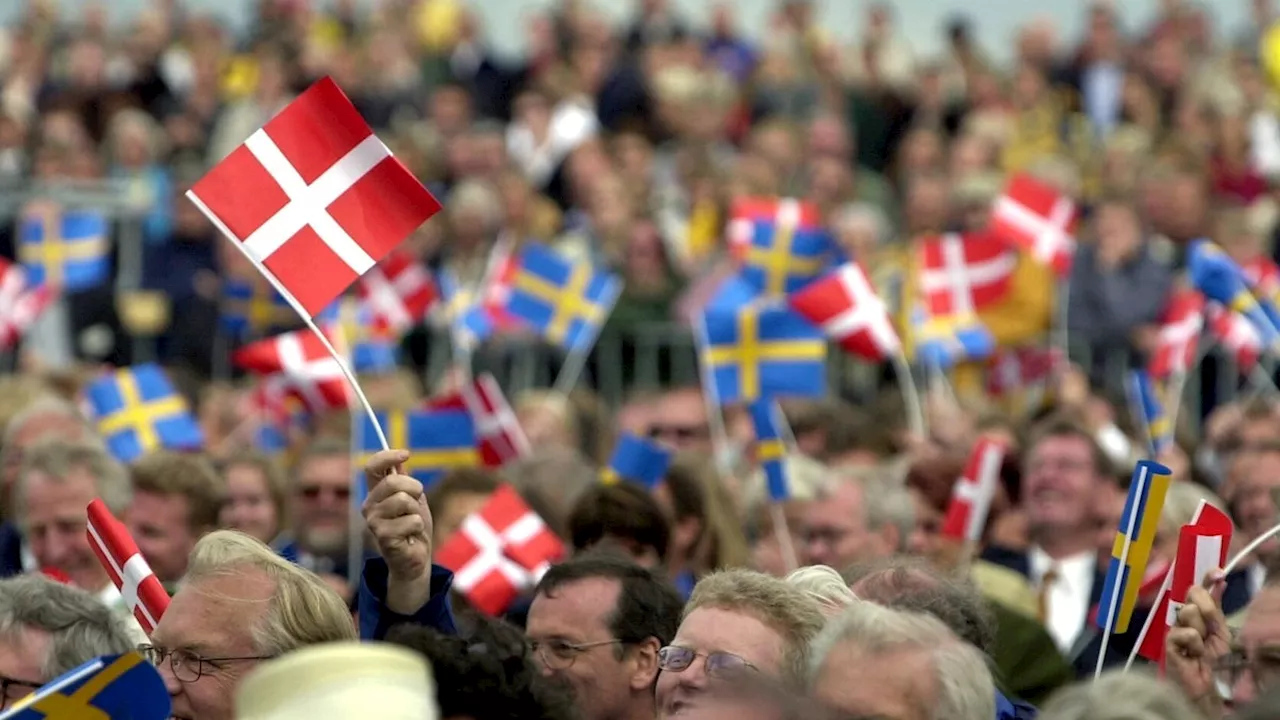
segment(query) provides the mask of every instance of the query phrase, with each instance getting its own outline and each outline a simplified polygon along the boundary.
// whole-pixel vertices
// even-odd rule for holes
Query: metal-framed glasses
[[[1246,672],[1249,674],[1257,693],[1263,693],[1270,689],[1280,686],[1280,652],[1263,650],[1257,658],[1249,659],[1242,649],[1233,649],[1214,665],[1214,674],[1220,693],[1227,699]]]
[[[167,659],[172,674],[178,681],[186,683],[196,682],[202,676],[212,674],[225,669],[226,665],[235,662],[242,662],[268,660],[276,657],[268,655],[223,657],[203,657],[193,652],[185,650],[169,650],[149,645],[140,645],[137,649],[142,656],[159,669]]]
[[[658,666],[661,671],[679,673],[689,668],[697,657],[703,657],[705,673],[710,677],[722,679],[739,676],[748,670],[755,671],[756,667],[738,655],[721,651],[706,653],[699,653],[693,649],[676,646],[667,646],[658,650]]]
[[[614,639],[584,643],[572,643],[558,638],[544,641],[531,641],[530,646],[531,650],[547,668],[555,670],[563,670],[571,667],[579,655],[592,648],[625,643],[619,639]]]
[[[40,682],[18,679],[0,675],[0,709],[7,709],[10,703],[29,695],[44,684]]]

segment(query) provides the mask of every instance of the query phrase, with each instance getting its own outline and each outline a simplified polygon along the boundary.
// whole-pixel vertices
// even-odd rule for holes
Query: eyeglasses
[[[1280,656],[1265,652],[1259,657],[1249,659],[1241,649],[1234,649],[1218,661],[1214,668],[1215,678],[1221,691],[1228,697],[1246,672],[1251,678],[1257,693],[1263,693],[1272,688],[1280,686]]]
[[[699,653],[692,649],[676,646],[668,646],[660,649],[658,653],[658,666],[661,671],[679,673],[690,667],[696,657],[704,657],[704,670],[709,677],[723,679],[738,676],[749,670],[758,670],[755,666],[739,656],[728,652],[718,651],[705,654]]]
[[[615,639],[584,643],[571,643],[563,640],[531,641],[530,646],[532,651],[547,668],[557,670],[567,669],[572,666],[578,656],[591,648],[617,644],[626,644],[622,640]]]
[[[326,487],[325,486],[307,486],[299,488],[299,493],[306,499],[312,501],[319,499],[322,494],[329,494],[341,501],[347,501],[350,497],[350,489],[347,487]]]
[[[44,683],[12,678],[0,675],[0,709],[6,709],[10,701],[17,700],[33,692],[43,685]]]
[[[648,431],[649,438],[656,440],[662,439],[691,440],[703,439],[709,436],[709,425],[652,425]]]
[[[136,650],[152,664],[158,668],[162,667],[162,663],[167,659],[171,671],[176,679],[185,683],[196,682],[200,677],[223,670],[225,663],[268,660],[276,657],[271,655],[224,657],[203,657],[187,650],[168,650],[149,645],[139,645]]]

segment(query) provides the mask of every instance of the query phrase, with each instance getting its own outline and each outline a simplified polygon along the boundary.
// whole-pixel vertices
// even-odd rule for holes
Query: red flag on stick
[[[86,532],[91,548],[121,594],[125,603],[146,633],[150,635],[169,604],[169,596],[143,557],[127,529],[110,511],[100,499],[94,499],[87,507],[88,523]]]

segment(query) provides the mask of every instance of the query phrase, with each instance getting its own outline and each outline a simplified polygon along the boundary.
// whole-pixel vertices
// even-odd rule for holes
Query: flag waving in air
[[[749,408],[755,437],[754,453],[756,462],[760,467],[765,477],[768,496],[773,503],[784,502],[790,498],[790,487],[786,464],[787,442],[790,432],[785,419],[776,401],[768,398],[762,398],[752,403]]]
[[[125,606],[129,608],[143,630],[150,636],[168,606],[170,598],[142,555],[124,524],[117,519],[100,499],[94,499],[87,508],[88,522],[86,532],[90,547],[122,596]]]
[[[348,408],[350,393],[337,362],[314,334],[306,331],[295,331],[252,343],[241,348],[233,355],[233,362],[240,368],[265,377],[262,395],[268,408],[278,411],[283,408],[286,398],[295,398],[310,412]]]
[[[186,401],[175,389],[162,369],[153,363],[118,370],[90,383],[84,390],[84,397],[100,434],[105,438],[108,448],[115,457],[127,463],[157,449],[194,450],[204,446],[203,434]]]
[[[975,446],[970,456],[963,475],[953,486],[951,497],[941,530],[942,536],[961,541],[975,543],[980,542],[992,502],[999,486],[1001,469],[1008,449],[1004,444],[992,438],[982,438]]]
[[[459,409],[468,411],[472,417],[482,463],[488,467],[500,467],[507,463],[528,455],[531,451],[529,442],[501,388],[491,373],[483,373],[454,393],[429,401],[425,407],[429,409]]]
[[[1143,431],[1147,441],[1148,448],[1153,456],[1158,456],[1174,443],[1173,429],[1165,412],[1158,393],[1148,373],[1143,370],[1131,370],[1128,375],[1126,385],[1130,404],[1136,422]]]
[[[1249,289],[1242,269],[1213,242],[1201,239],[1193,243],[1188,251],[1187,268],[1192,282],[1205,296],[1246,317],[1258,331],[1265,349],[1273,348],[1280,339],[1280,332]]]
[[[1028,175],[1022,174],[1013,177],[1001,196],[997,198],[992,209],[991,232],[1005,241],[1029,254],[1040,263],[1052,267],[1059,279],[1069,276],[1076,242],[1077,209],[1071,198],[1059,193],[1052,187]]]
[[[760,306],[750,304],[739,308],[709,307],[703,317],[700,346],[704,372],[709,378],[707,384],[721,405],[739,402],[749,402],[762,397],[781,396],[821,397],[826,392],[825,370],[826,343],[820,331],[802,317],[783,305]]]
[[[972,317],[980,310],[998,302],[1008,294],[1017,258],[997,237],[986,234],[946,234],[941,236],[922,240],[919,246],[919,284],[927,312],[934,317]]]
[[[1209,303],[1206,307],[1206,319],[1210,332],[1218,344],[1229,353],[1238,372],[1246,376],[1257,364],[1264,351],[1264,341],[1255,324],[1243,315],[1217,303]]]
[[[1138,462],[1131,479],[1129,490],[1112,550],[1112,556],[1103,589],[1097,620],[1099,627],[1115,634],[1126,633],[1138,598],[1171,477],[1171,470],[1153,461],[1143,460]]]
[[[838,256],[837,246],[829,232],[822,226],[820,209],[815,205],[791,199],[766,199],[752,198],[738,201],[732,209],[732,217],[728,229],[728,240],[733,254],[741,260],[741,277],[758,292],[769,298],[779,298],[802,288],[832,265]]]
[[[611,312],[621,290],[621,280],[611,273],[598,270],[588,260],[570,261],[543,246],[529,245],[519,253],[512,275],[507,311],[541,333],[547,340],[568,350],[587,352],[594,345],[597,335]]]
[[[656,443],[629,433],[623,433],[619,437],[608,464],[602,472],[601,480],[606,484],[613,484],[623,480],[635,483],[651,491],[664,480],[672,459],[672,451]]]
[[[1175,292],[1165,309],[1158,335],[1157,346],[1151,357],[1148,372],[1154,380],[1165,380],[1174,375],[1186,375],[1195,363],[1200,338],[1204,330],[1205,320],[1205,300],[1203,294],[1191,289],[1184,289]]]
[[[430,273],[425,264],[407,252],[395,250],[362,277],[359,284],[360,294],[371,317],[373,330],[384,335],[400,336],[424,319],[429,309],[439,295]]]
[[[391,447],[408,450],[411,456],[402,465],[402,470],[429,488],[450,470],[461,467],[471,467],[479,464],[475,430],[471,416],[463,410],[419,410],[406,412],[400,411],[377,414],[378,424],[384,428]],[[369,419],[364,417],[359,435],[362,448],[366,454],[356,465],[362,467],[367,464],[371,455],[381,450]]]
[[[852,261],[790,296],[787,301],[795,311],[820,327],[828,337],[850,353],[873,362],[883,362],[901,353],[901,342],[892,324],[885,304],[872,288],[861,266]]]
[[[100,657],[89,661],[57,677],[32,694],[19,700],[0,716],[0,720],[166,720],[172,711],[171,701],[164,681],[156,667],[136,651],[121,655]]]
[[[45,309],[56,298],[53,289],[47,285],[30,283],[25,269],[0,257],[0,352],[16,346]]]

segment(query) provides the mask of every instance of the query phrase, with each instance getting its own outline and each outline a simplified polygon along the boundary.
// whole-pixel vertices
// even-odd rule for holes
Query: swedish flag
[[[121,655],[100,657],[67,672],[40,688],[37,692],[22,699],[0,716],[0,720],[167,720],[171,711],[171,701],[159,672],[136,651]]]
[[[473,349],[491,336],[495,329],[494,323],[485,309],[476,302],[475,293],[462,286],[454,274],[448,271],[442,271],[438,279],[438,284],[443,302],[442,307],[452,340],[456,345],[465,350]]]
[[[118,370],[91,383],[84,391],[99,432],[105,439],[109,450],[122,462],[130,462],[158,448],[189,450],[201,448],[204,443],[203,435],[185,400],[172,385],[163,370],[155,364],[145,364]]]
[[[924,366],[948,369],[960,363],[989,358],[995,349],[995,342],[991,332],[974,316],[944,316],[932,317],[918,305],[912,316],[912,342],[917,363]]]
[[[46,284],[71,292],[85,290],[103,284],[108,279],[109,271],[107,232],[107,221],[101,213],[85,210],[59,211],[52,206],[24,214],[20,224],[18,249],[19,259],[26,269],[31,286]]]
[[[785,466],[786,446],[783,428],[785,421],[775,401],[768,399],[761,399],[751,403],[750,412],[756,440],[755,447],[755,458],[765,476],[769,499],[774,502],[784,502],[790,498],[789,482]]]
[[[230,335],[242,339],[263,337],[292,329],[300,323],[299,315],[278,292],[268,282],[254,282],[233,278],[226,278],[223,284],[220,308],[221,327]]]
[[[1275,348],[1280,340],[1280,329],[1275,326],[1250,290],[1243,270],[1217,244],[1205,239],[1194,241],[1190,248],[1187,260],[1187,270],[1193,285],[1209,299],[1216,301],[1245,316],[1258,331],[1264,348]]]
[[[506,308],[512,315],[524,321],[537,330],[549,341],[571,351],[586,352],[592,347],[599,332],[611,312],[621,290],[621,280],[613,274],[598,270],[588,261],[572,262],[541,246],[531,245],[525,247],[519,255]]]
[[[1114,634],[1122,634],[1127,631],[1136,604],[1171,479],[1171,470],[1153,461],[1139,461],[1133,473],[1118,531],[1113,546],[1111,559],[1102,593],[1097,619],[1098,626],[1104,630],[1110,625]]]
[[[672,458],[672,451],[649,440],[624,432],[619,438],[607,467],[602,471],[601,479],[604,484],[615,484],[622,480],[638,483],[647,489],[651,489],[661,483],[665,477]]]
[[[475,428],[471,415],[464,410],[385,411],[377,413],[379,425],[383,428],[390,448],[409,450],[411,456],[403,465],[404,472],[422,481],[424,486],[430,486],[450,470],[461,467],[468,467],[480,464]],[[371,421],[366,415],[361,418],[361,427],[358,437],[363,454],[356,467],[363,468],[372,454],[382,450]]]
[[[752,304],[737,308],[710,307],[702,317],[700,348],[705,373],[708,377],[708,387],[715,392],[719,403],[749,402],[763,397],[782,396],[823,397],[826,391],[825,363],[826,342],[821,330],[785,306],[776,304],[765,306]]]
[[[396,369],[398,348],[393,337],[388,334],[380,335],[373,330],[374,316],[368,307],[352,298],[344,298],[335,303],[332,309],[350,353],[353,370],[358,373],[372,375],[390,373]]]
[[[1126,388],[1130,404],[1135,416],[1135,420],[1145,433],[1149,449],[1153,457],[1158,456],[1174,442],[1173,429],[1165,412],[1151,377],[1146,370],[1136,369],[1130,371],[1127,378]]]
[[[784,199],[776,202],[776,210],[773,216],[758,216],[750,219],[750,228],[744,247],[739,250],[743,254],[742,277],[752,286],[766,297],[777,298],[799,290],[816,278],[835,263],[838,256],[837,246],[831,234],[815,221],[816,211],[806,212],[796,200]]]

